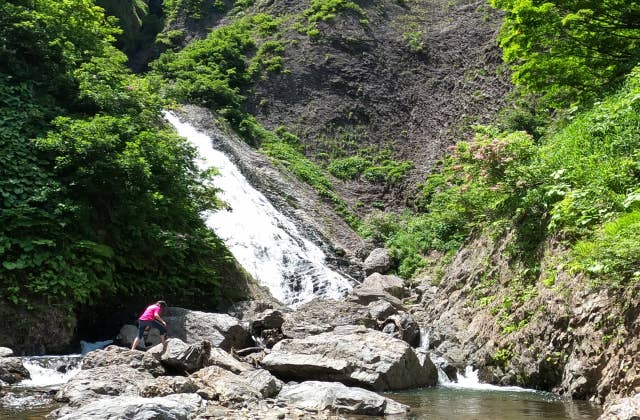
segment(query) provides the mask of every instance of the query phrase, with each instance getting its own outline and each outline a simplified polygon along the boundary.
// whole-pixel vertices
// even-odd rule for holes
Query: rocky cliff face
[[[254,95],[249,97],[249,109],[263,124],[271,128],[283,125],[299,135],[306,148],[307,155],[321,162],[323,156],[335,154],[337,147],[350,154],[370,146],[393,150],[393,158],[413,161],[415,168],[404,185],[390,188],[359,180],[338,184],[342,196],[354,204],[359,201],[362,213],[366,213],[374,202],[385,203],[387,209],[402,205],[413,184],[421,182],[449,145],[469,135],[471,125],[490,122],[503,104],[504,96],[510,88],[508,77],[500,71],[501,53],[495,40],[502,17],[484,1],[386,1],[360,2],[368,22],[363,25],[361,15],[349,12],[340,13],[332,20],[318,22],[319,36],[312,37],[289,29],[283,36],[288,41],[285,53],[285,72],[271,75],[257,83]],[[307,2],[275,2],[262,10],[278,15],[308,7]]]
[[[494,241],[483,237],[469,242],[440,275],[440,281],[432,272],[421,279],[424,284],[438,284],[427,289],[422,299],[422,322],[430,327],[430,347],[459,366],[469,364],[480,370],[481,380],[504,385],[515,385],[551,391],[579,399],[588,399],[601,403],[640,392],[640,360],[638,354],[640,323],[637,296],[613,296],[603,291],[594,290],[586,279],[572,275],[560,263],[563,250],[550,244],[542,251],[544,263],[536,282],[526,282],[523,278],[523,268],[511,265],[506,253],[509,237]]]

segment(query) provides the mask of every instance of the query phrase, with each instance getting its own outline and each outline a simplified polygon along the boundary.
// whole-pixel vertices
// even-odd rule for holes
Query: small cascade
[[[16,385],[20,387],[44,387],[58,385],[65,383],[81,369],[82,355],[68,355],[66,356],[32,356],[23,358],[23,364],[30,374],[31,379],[25,380]]]
[[[478,377],[478,371],[474,370],[472,366],[466,366],[464,374],[458,372],[458,379],[456,383],[451,381],[439,384],[451,388],[459,388],[479,390],[498,391],[525,392],[531,392],[531,390],[515,386],[499,386],[485,383],[481,383]]]
[[[429,348],[429,339],[430,332],[428,328],[426,327],[421,327],[419,328],[420,336],[420,343],[419,348],[425,350],[426,352]]]
[[[338,299],[344,296],[352,287],[348,280],[328,267],[325,262],[326,256],[320,248],[302,235],[294,224],[271,204],[264,195],[251,186],[239,170],[224,153],[214,149],[212,139],[189,124],[180,121],[178,117],[168,111],[163,115],[175,128],[179,135],[186,137],[198,150],[202,158],[199,164],[202,169],[213,167],[219,169],[219,175],[214,178],[213,184],[221,190],[218,196],[230,206],[230,210],[213,212],[205,215],[207,226],[214,230],[242,266],[261,284],[267,287],[275,298],[290,306],[296,306],[318,297]]]

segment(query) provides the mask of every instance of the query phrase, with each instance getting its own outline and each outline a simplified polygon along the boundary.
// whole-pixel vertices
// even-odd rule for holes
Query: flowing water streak
[[[325,263],[326,256],[318,246],[301,235],[296,226],[272,205],[263,194],[253,188],[239,170],[224,153],[214,149],[212,139],[189,124],[180,121],[177,116],[165,111],[164,116],[175,128],[180,135],[186,137],[198,150],[203,159],[198,163],[202,169],[217,168],[220,174],[214,178],[213,184],[221,190],[218,196],[230,206],[230,211],[219,211],[206,214],[206,223],[223,241],[241,265],[263,285],[267,287],[275,298],[288,305],[295,306],[317,297],[331,298],[336,299],[344,296],[351,286],[346,278],[330,269]]]

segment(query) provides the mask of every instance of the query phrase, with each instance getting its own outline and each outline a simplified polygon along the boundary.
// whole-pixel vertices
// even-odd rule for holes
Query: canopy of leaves
[[[500,37],[505,59],[512,64],[514,82],[531,92],[542,93],[550,106],[557,108],[582,100],[590,99],[620,84],[624,77],[640,60],[640,2],[625,0],[491,0],[494,6],[504,9],[507,13]]]

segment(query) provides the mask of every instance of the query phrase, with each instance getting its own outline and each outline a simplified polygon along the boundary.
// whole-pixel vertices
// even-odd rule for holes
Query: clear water
[[[411,407],[411,412],[405,416],[398,416],[397,419],[454,419],[499,420],[542,419],[549,420],[572,419],[589,420],[598,418],[601,413],[601,408],[583,401],[572,401],[547,392],[541,392],[514,386],[502,387],[479,382],[477,372],[468,366],[463,373],[459,373],[457,382],[450,381],[444,373],[439,369],[439,383],[437,387],[390,393],[384,395]]]
[[[206,215],[206,223],[225,243],[239,263],[263,285],[267,287],[275,298],[290,306],[296,306],[318,297],[341,299],[351,287],[350,282],[343,276],[329,268],[325,262],[326,256],[320,248],[302,235],[294,224],[271,204],[264,195],[251,186],[244,176],[232,161],[223,153],[214,148],[212,139],[189,124],[182,121],[172,113],[165,112],[165,117],[174,127],[180,135],[186,137],[198,150],[202,158],[199,164],[204,170],[214,166],[221,173],[214,178],[213,184],[222,191],[218,196],[230,206],[230,211],[218,211]]]
[[[577,420],[588,420],[597,419],[602,412],[600,408],[583,401],[576,401],[566,400],[549,393],[526,390],[509,390],[456,387],[440,385],[434,388],[429,388],[384,394],[386,396],[411,407],[411,412],[405,416],[398,416],[397,419],[436,419],[517,420],[533,419],[556,420],[566,419]]]

